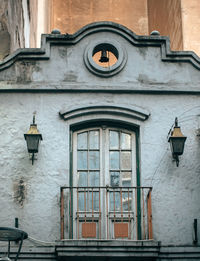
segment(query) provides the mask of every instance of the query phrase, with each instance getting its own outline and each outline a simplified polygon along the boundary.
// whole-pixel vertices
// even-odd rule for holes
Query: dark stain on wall
[[[67,73],[64,78],[63,81],[66,82],[77,82],[77,75],[72,72],[71,73]]]
[[[138,50],[141,55],[145,58],[148,51],[148,48],[146,47],[139,47]]]
[[[25,183],[23,178],[20,178],[20,180],[14,183],[13,189],[14,191],[14,199],[15,203],[19,204],[22,207],[24,204],[26,198],[26,194],[27,190],[26,189],[26,183]]]
[[[21,61],[16,63],[16,76],[17,76],[16,80],[18,83],[31,82],[32,80],[32,75],[33,71],[35,68],[35,66],[36,62],[34,61]]]

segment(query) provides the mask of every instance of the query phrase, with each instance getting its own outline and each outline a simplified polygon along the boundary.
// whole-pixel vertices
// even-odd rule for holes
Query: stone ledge
[[[60,260],[65,257],[70,257],[74,256],[79,257],[99,257],[115,258],[115,259],[120,257],[124,259],[125,258],[141,258],[145,260],[150,258],[155,261],[158,256],[159,250],[159,242],[153,241],[141,241],[119,240],[65,240],[61,242],[56,246],[56,253]]]
[[[24,246],[19,257],[19,260],[30,261],[40,261],[73,260],[93,261],[95,256],[95,261],[101,261],[106,260],[112,261],[127,260],[138,260],[142,261],[147,260],[158,260],[163,261],[168,260],[172,261],[181,260],[189,261],[196,260],[200,260],[200,246],[161,246],[161,243],[156,241],[150,240],[131,241],[127,240],[65,240],[61,241],[55,242],[55,246]],[[11,247],[11,258],[13,258],[17,251],[17,247]],[[1,248],[0,253],[0,257],[5,253],[6,249]]]
[[[59,93],[60,92],[96,92],[101,93],[99,92],[112,93],[128,93],[151,94],[181,94],[185,95],[192,94],[200,94],[200,84],[192,84],[186,83],[182,84],[178,83],[171,84],[167,83],[152,84],[148,83],[146,85],[133,82],[126,85],[120,84],[121,85],[114,84],[116,85],[103,85],[101,86],[93,84],[93,85],[79,83],[77,84],[72,84],[60,82],[55,83],[39,82],[35,82],[19,84],[15,82],[8,82],[0,81],[0,92],[42,92],[42,93],[55,92]]]
[[[55,261],[56,259],[55,248],[54,246],[50,247],[39,247],[23,246],[20,254],[18,260],[22,260],[27,261],[25,260],[32,261],[30,260],[45,261]],[[13,259],[14,259],[18,250],[19,249],[15,247],[11,247],[11,251],[10,258]],[[4,255],[7,250],[7,248],[3,249],[1,247],[0,253],[0,257]]]

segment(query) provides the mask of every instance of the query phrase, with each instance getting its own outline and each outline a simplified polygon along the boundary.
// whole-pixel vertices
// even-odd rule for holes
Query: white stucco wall
[[[85,47],[93,40],[97,40],[97,34],[90,35],[73,46],[52,46],[50,59],[43,61],[18,61],[10,67],[0,72],[0,113],[1,117],[0,126],[0,172],[1,178],[0,189],[1,207],[0,218],[1,226],[13,226],[15,217],[19,218],[20,228],[26,231],[32,237],[47,241],[53,241],[60,238],[60,217],[59,208],[60,186],[69,185],[69,122],[61,119],[59,115],[60,110],[83,104],[97,104],[103,102],[109,105],[125,104],[127,108],[131,105],[138,106],[150,112],[150,116],[146,121],[132,120],[140,128],[140,152],[141,186],[153,186],[152,198],[154,239],[165,244],[193,244],[193,221],[196,217],[200,222],[200,208],[199,204],[200,192],[200,140],[196,132],[198,128],[198,116],[200,112],[200,98],[199,94],[200,72],[189,63],[180,63],[161,62],[160,47],[136,47],[132,45],[125,39],[115,33],[99,33],[98,37],[115,39],[125,48],[128,55],[127,65],[119,74],[110,78],[101,78],[88,71],[83,62],[83,55]],[[184,154],[180,158],[180,165],[178,169],[173,161],[167,137],[170,128],[174,122],[175,117],[178,117],[183,134],[187,137]],[[36,121],[39,130],[43,137],[39,150],[37,161],[32,165],[29,159],[23,134],[27,132],[34,111],[36,111]],[[16,184],[23,180],[25,188],[24,192],[25,198],[22,207],[16,199]],[[145,90],[160,91],[159,93],[142,92]],[[87,91],[79,93],[78,89]],[[115,94],[115,90],[121,91]],[[139,89],[140,93],[134,92]],[[122,92],[129,90],[129,93]],[[191,91],[196,91],[193,95]],[[200,229],[198,235],[200,239]],[[62,88],[63,92],[59,92]]]
[[[140,106],[145,104],[145,108],[151,112],[150,118],[141,124],[140,130],[141,162],[141,185],[146,186],[153,185],[152,199],[154,239],[162,241],[163,243],[188,244],[192,243],[192,225],[194,217],[199,219],[200,208],[198,203],[200,194],[199,181],[199,139],[196,135],[197,121],[195,117],[187,118],[187,113],[182,117],[183,123],[180,122],[183,132],[187,137],[184,154],[180,158],[180,165],[178,169],[172,159],[167,136],[168,131],[173,123],[175,117],[190,109],[189,116],[198,112],[196,108],[199,104],[199,100],[194,96],[173,95],[167,96],[115,94],[111,95],[101,94],[84,94],[80,95],[74,94],[1,94],[1,126],[0,145],[1,157],[0,161],[1,171],[1,208],[5,211],[1,211],[1,225],[10,226],[14,224],[14,218],[18,216],[20,226],[33,237],[49,241],[50,240],[59,239],[59,200],[60,186],[69,185],[69,140],[68,123],[59,118],[58,113],[62,105],[81,104],[83,100],[89,104],[105,100],[110,104],[117,104],[122,102]],[[38,157],[33,166],[29,160],[26,145],[23,134],[27,132],[33,111],[37,111],[36,117],[39,130],[43,136]],[[14,184],[18,183],[21,178],[25,182],[26,189],[23,207],[15,201]]]

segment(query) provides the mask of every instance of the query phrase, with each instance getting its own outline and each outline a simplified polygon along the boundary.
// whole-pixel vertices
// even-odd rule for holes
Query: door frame
[[[140,145],[139,140],[140,136],[139,127],[133,124],[128,123],[115,120],[98,120],[98,122],[95,120],[87,122],[84,122],[80,124],[70,125],[69,146],[70,152],[69,157],[70,155],[69,163],[70,161],[69,168],[69,181],[70,187],[73,187],[73,133],[82,129],[85,129],[101,127],[102,125],[106,125],[108,127],[120,128],[126,130],[131,131],[135,133],[136,145],[136,186],[139,187],[141,186],[140,177]],[[137,229],[136,233],[137,237],[137,240],[141,240],[141,234],[142,236],[141,229],[141,198],[140,189],[137,189]],[[71,206],[69,206],[69,227],[72,229],[69,229],[69,238],[73,240],[73,203],[71,203]],[[70,202],[74,202],[73,201],[73,193],[71,193],[70,192],[71,196]],[[72,213],[72,214],[70,218],[70,213]]]

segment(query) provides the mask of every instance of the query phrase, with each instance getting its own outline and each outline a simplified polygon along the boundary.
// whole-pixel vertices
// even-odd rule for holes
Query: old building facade
[[[21,49],[9,56],[0,63],[0,101],[1,120],[0,124],[1,208],[0,216],[1,226],[12,227],[17,218],[19,224],[19,228],[27,232],[30,237],[24,243],[21,256],[24,260],[78,260],[96,258],[100,260],[177,260],[194,260],[200,257],[199,239],[200,229],[193,223],[198,223],[200,215],[199,201],[200,193],[199,181],[200,167],[199,162],[200,148],[199,131],[200,99],[200,59],[193,52],[171,52],[168,38],[159,35],[139,36],[121,25],[110,22],[101,22],[87,25],[72,35],[59,33],[58,31],[42,36],[42,45],[40,49]],[[174,127],[174,121],[176,117],[183,133],[187,138],[178,168],[172,156],[168,140]],[[26,142],[23,136],[28,130],[34,114],[38,130],[42,136],[37,157],[32,164],[27,151]],[[13,252],[17,246],[13,244]]]
[[[24,242],[20,257],[24,260],[90,260],[94,258],[100,260],[200,260],[199,231],[200,211],[199,203],[200,193],[200,166],[199,162],[200,150],[200,60],[199,37],[198,30],[200,22],[199,13],[200,3],[196,0],[84,0],[29,0],[2,0],[0,8],[0,154],[0,198],[0,227],[16,227],[27,232],[29,237]],[[181,127],[182,135],[179,140],[185,141],[185,147],[182,155],[172,154],[169,143],[180,130],[177,125]],[[39,150],[27,151],[27,143],[29,135],[37,134],[40,141]],[[12,242],[10,258],[14,257],[20,242]],[[0,257],[6,254],[6,242],[0,242]],[[159,31],[151,34],[154,29]],[[183,52],[187,50],[195,52]]]

